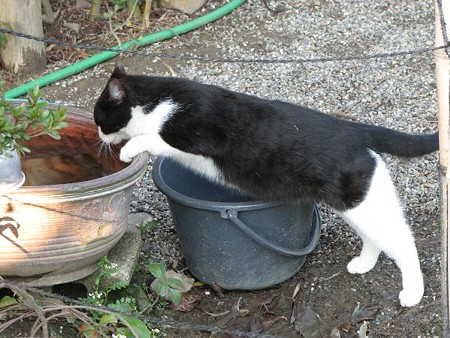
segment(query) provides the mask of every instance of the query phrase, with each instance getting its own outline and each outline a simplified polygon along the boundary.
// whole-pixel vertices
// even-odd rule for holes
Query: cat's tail
[[[420,156],[439,150],[439,136],[438,132],[433,134],[421,135],[416,135],[404,133],[381,127],[372,126],[368,126],[364,129],[367,136],[369,148],[382,153],[387,153],[401,157],[413,157]]]

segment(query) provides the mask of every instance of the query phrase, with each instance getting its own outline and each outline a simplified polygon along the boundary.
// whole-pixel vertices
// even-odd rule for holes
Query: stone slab
[[[116,272],[111,275],[110,278],[102,278],[100,289],[106,289],[116,284],[120,281],[125,281],[129,283],[132,277],[136,263],[137,263],[142,243],[141,233],[137,227],[140,223],[148,221],[152,219],[150,215],[146,213],[134,213],[129,215],[127,230],[119,242],[112,248],[108,254],[108,260],[117,266]],[[90,275],[75,282],[85,286],[88,292],[93,291],[93,287],[95,283],[95,279],[98,275],[98,271]]]

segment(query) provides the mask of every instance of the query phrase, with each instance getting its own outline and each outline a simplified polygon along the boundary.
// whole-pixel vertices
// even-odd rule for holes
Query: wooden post
[[[45,69],[46,63],[45,47],[43,42],[16,37],[12,35],[7,35],[7,44],[5,49],[0,50],[0,54],[6,69],[15,73],[22,72],[26,74],[39,72]],[[43,37],[42,15],[41,6],[41,0],[0,0],[0,22],[17,31],[34,35],[34,36]]]
[[[443,250],[442,257],[443,261],[442,268],[443,281],[442,285],[443,309],[445,331],[449,336],[450,332],[449,324],[450,320],[449,298],[450,282],[449,274],[450,270],[449,250],[450,244],[449,230],[448,227],[449,223],[448,214],[450,200],[448,194],[449,193],[450,169],[448,163],[450,148],[450,135],[449,131],[450,123],[449,117],[450,105],[450,59],[445,50],[440,49],[435,52],[437,85],[439,127],[440,139],[440,162],[441,174],[442,196],[442,216]],[[446,42],[444,38],[441,22],[441,16],[442,14],[445,24],[447,38],[450,37],[450,0],[439,0],[443,7],[439,9],[438,1],[435,2],[436,34],[436,46],[442,46]]]

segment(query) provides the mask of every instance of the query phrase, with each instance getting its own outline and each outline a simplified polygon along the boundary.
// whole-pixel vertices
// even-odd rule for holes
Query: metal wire
[[[39,37],[32,35],[5,28],[0,28],[0,33],[8,34],[23,38],[69,48],[82,49],[88,51],[103,51],[126,54],[127,55],[135,55],[146,56],[156,58],[162,58],[189,61],[194,61],[214,63],[255,63],[262,64],[313,63],[336,62],[366,60],[373,59],[390,58],[422,54],[442,49],[450,50],[450,41],[445,40],[445,45],[433,47],[426,47],[414,49],[388,52],[384,52],[362,55],[348,55],[308,58],[288,58],[280,59],[258,58],[239,58],[217,57],[195,56],[172,55],[167,53],[159,52],[158,53],[138,50],[127,50],[116,47],[111,48],[94,45],[89,45],[74,43],[70,43],[46,37]]]

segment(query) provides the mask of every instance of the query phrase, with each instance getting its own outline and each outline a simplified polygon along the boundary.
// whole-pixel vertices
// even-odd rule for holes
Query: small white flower
[[[125,335],[121,334],[112,334],[112,336],[110,337],[115,338],[127,338]]]

